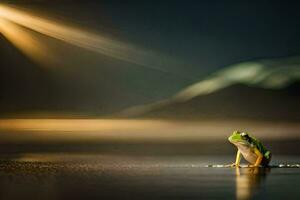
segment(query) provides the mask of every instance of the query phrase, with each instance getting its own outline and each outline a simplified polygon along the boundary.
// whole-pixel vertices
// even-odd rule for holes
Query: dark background
[[[91,53],[68,44],[40,35],[48,45],[56,44],[57,49],[62,55],[66,54],[70,58],[74,57],[74,63],[70,62],[63,66],[48,68],[39,65],[24,55],[4,37],[0,34],[0,106],[1,116],[30,115],[41,113],[51,114],[92,115],[101,116],[117,112],[131,106],[150,103],[167,98],[187,86],[226,66],[236,63],[263,58],[274,58],[300,55],[300,34],[299,17],[300,3],[296,1],[129,1],[72,1],[68,0],[56,1],[23,1],[1,1],[30,10],[38,11],[45,16],[51,16],[80,26],[88,30],[95,31],[114,39],[126,42],[174,59],[180,63],[175,65],[168,63],[162,66],[163,70],[153,69]]]

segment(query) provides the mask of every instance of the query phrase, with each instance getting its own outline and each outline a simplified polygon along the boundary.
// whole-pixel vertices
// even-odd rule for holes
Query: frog
[[[238,130],[233,132],[231,136],[228,137],[229,142],[236,146],[237,147],[237,151],[235,163],[234,163],[229,166],[234,167],[240,167],[240,162],[242,157],[244,157],[244,159],[250,163],[249,167],[266,167],[269,165],[272,155],[270,151],[257,139],[246,132],[238,131]]]

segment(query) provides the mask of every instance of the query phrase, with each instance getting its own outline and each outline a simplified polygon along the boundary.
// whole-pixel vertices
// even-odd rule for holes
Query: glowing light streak
[[[114,58],[147,67],[162,71],[166,71],[161,67],[161,63],[166,61],[166,59],[157,54],[131,45],[102,36],[99,34],[93,33],[74,27],[68,26],[58,22],[40,17],[10,6],[0,5],[0,18],[4,19],[50,37],[54,38],[73,45],[98,53]],[[1,31],[18,47],[24,50],[24,46],[31,46],[32,48],[25,49],[33,51],[26,54],[34,54],[43,49],[36,50],[42,46],[40,44],[36,46],[40,47],[32,47],[37,44],[29,35],[12,25],[7,22],[2,22]]]
[[[0,30],[3,35],[11,42],[21,51],[26,55],[32,59],[40,63],[48,63],[50,62],[45,62],[45,60],[50,61],[51,54],[48,48],[36,38],[31,34],[23,28],[7,20],[3,19],[0,18]]]

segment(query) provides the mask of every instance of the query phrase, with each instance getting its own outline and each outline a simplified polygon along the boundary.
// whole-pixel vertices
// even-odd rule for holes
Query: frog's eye
[[[241,135],[241,136],[245,137],[243,136],[247,136],[247,133],[242,132]]]

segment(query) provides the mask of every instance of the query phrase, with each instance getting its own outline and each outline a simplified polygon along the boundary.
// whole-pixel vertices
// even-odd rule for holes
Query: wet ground
[[[72,119],[16,120],[0,120],[0,200],[31,199],[37,200],[76,199],[103,199],[107,200],[116,199],[184,199],[237,199],[241,200],[252,199],[300,199],[300,168],[278,168],[290,164],[300,164],[300,142],[299,123],[236,121],[216,121],[184,122],[141,120],[107,120]],[[236,129],[247,130],[261,140],[266,147],[272,152],[271,168],[262,169],[258,168],[229,168],[222,165],[234,162],[237,149],[227,141],[227,137]]]
[[[0,199],[125,199],[248,199],[300,199],[300,168],[269,168],[265,169],[243,168],[238,169],[232,168],[220,168],[206,167],[211,164],[226,164],[233,161],[234,155],[228,156],[224,155],[180,156],[151,156],[123,155],[96,153],[71,153],[40,153],[3,155],[0,164]],[[300,156],[274,156],[271,165],[277,165],[281,163],[300,163]]]

